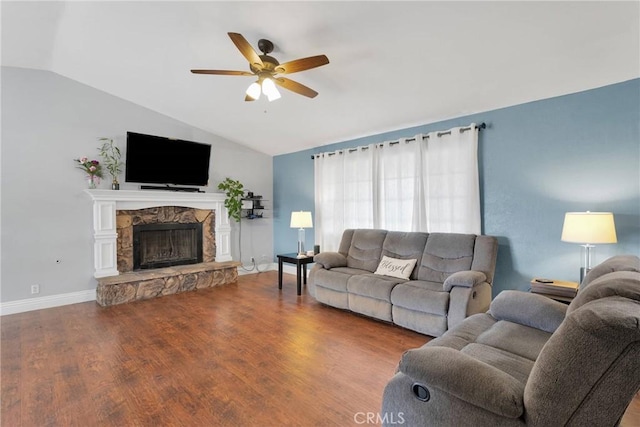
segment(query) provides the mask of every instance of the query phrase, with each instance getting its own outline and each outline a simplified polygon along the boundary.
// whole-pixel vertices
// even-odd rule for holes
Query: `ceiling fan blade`
[[[253,48],[249,43],[241,34],[229,32],[228,34],[231,39],[235,45],[246,59],[248,60],[250,64],[257,68],[261,69],[265,66],[259,56]]]
[[[284,88],[304,96],[311,98],[314,98],[319,93],[306,86],[287,78],[279,77],[274,79],[275,83]]]
[[[329,58],[325,55],[319,55],[290,61],[279,65],[275,68],[276,73],[286,74],[290,74],[318,67],[329,63]]]
[[[223,70],[218,70],[198,69],[192,69],[191,72],[195,74],[205,74],[226,75],[249,76],[253,76],[254,74],[250,72],[245,71]]]

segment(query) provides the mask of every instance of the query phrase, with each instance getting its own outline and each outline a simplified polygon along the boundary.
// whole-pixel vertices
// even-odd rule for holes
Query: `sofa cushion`
[[[448,347],[453,349],[460,350],[469,344],[475,342],[480,335],[491,328],[498,321],[487,313],[478,313],[467,318],[455,328],[451,329],[444,335],[428,342],[423,346],[441,346]]]
[[[551,335],[551,333],[507,321],[499,321],[479,336],[476,342],[497,348],[515,354],[533,361],[535,361],[544,345]]]
[[[428,235],[427,233],[419,232],[408,232],[388,231],[383,244],[382,255],[393,258],[404,259],[413,259],[420,260],[424,250]],[[415,279],[417,278],[417,269],[414,269],[410,278]]]
[[[355,275],[370,273],[365,270],[361,270],[345,267],[339,267],[330,270],[320,269],[314,271],[314,285],[317,287],[322,287],[342,292],[347,292],[347,283],[350,278]]]
[[[448,276],[455,272],[459,271],[470,270],[474,255],[475,235],[467,234],[443,233],[432,233],[428,236],[417,276],[419,280],[444,283]]]
[[[392,304],[401,307],[424,313],[437,314],[437,315],[446,316],[449,304],[449,293],[443,291],[442,284],[433,282],[416,280],[417,281],[410,281],[398,284],[393,289],[391,293],[391,300]]]
[[[365,229],[358,229],[354,231],[347,257],[347,266],[353,268],[370,272],[375,271],[379,263],[381,256],[383,243],[387,233],[385,230]]]
[[[461,352],[490,365],[510,375],[522,383],[523,387],[526,383],[535,362],[528,359],[498,348],[477,343],[471,343],[463,348]]]
[[[383,256],[374,274],[400,278],[405,280],[409,278],[414,269],[417,259],[400,259]]]
[[[364,274],[356,275],[350,278],[347,283],[347,291],[350,293],[363,296],[382,300],[390,302],[391,291],[401,280],[393,277],[376,275],[368,273],[370,274]]]

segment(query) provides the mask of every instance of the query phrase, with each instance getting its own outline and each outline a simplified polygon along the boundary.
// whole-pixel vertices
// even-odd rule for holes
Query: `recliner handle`
[[[430,393],[426,386],[422,384],[418,383],[414,383],[412,386],[412,391],[417,399],[421,401],[426,402],[430,400]]]

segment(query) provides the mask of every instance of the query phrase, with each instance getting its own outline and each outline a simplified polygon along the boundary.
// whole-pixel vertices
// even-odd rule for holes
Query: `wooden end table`
[[[278,261],[278,288],[282,289],[283,262],[295,264],[297,269],[297,295],[301,295],[302,281],[303,279],[305,286],[307,283],[307,264],[313,263],[313,256],[306,256],[299,258],[297,253],[291,253],[287,254],[281,254],[277,255]]]

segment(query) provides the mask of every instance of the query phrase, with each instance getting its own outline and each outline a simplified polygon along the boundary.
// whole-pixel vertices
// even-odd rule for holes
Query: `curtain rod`
[[[486,125],[485,121],[480,123],[474,127],[480,131],[486,129]],[[438,137],[445,135],[451,134],[451,130],[446,131],[436,132]],[[461,133],[472,129],[472,126],[469,126],[460,128]],[[401,140],[396,141],[392,141],[388,143],[391,145],[398,144]],[[415,138],[406,138],[405,142],[415,141]],[[350,149],[344,149],[350,152],[358,150],[356,148],[352,148]],[[429,135],[423,135],[423,139],[429,138]],[[315,159],[315,155],[311,155],[311,160]],[[336,153],[328,153],[329,156]],[[367,149],[366,145],[363,149]],[[384,145],[381,142],[380,145]]]

